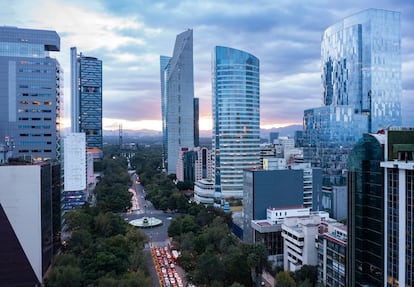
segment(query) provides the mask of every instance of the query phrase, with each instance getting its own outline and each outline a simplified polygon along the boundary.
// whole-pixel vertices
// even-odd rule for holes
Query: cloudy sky
[[[66,116],[69,116],[70,80],[70,47],[74,46],[85,55],[100,58],[103,62],[103,108],[105,129],[117,129],[121,122],[124,129],[148,129],[161,130],[161,117],[159,71],[159,55],[172,55],[176,35],[189,28],[193,29],[194,39],[194,62],[195,96],[200,98],[200,129],[211,129],[211,56],[214,46],[219,45],[232,47],[252,53],[260,59],[261,79],[261,128],[268,128],[302,123],[303,109],[321,106],[320,55],[320,43],[322,32],[329,26],[347,16],[367,8],[377,8],[393,10],[402,12],[402,60],[403,82],[402,108],[404,125],[414,126],[414,0],[358,0],[340,1],[318,0],[256,0],[194,0],[182,1],[174,0],[162,1],[140,0],[0,0],[0,25],[15,26],[23,28],[46,29],[57,31],[61,38],[61,52],[51,55],[58,59],[65,71],[65,98]]]

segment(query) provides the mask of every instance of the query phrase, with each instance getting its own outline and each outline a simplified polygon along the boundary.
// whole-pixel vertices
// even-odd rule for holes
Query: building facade
[[[212,165],[211,152],[208,148],[204,147],[195,147],[193,148],[181,148],[179,154],[177,165],[176,175],[178,181],[190,181],[194,182],[203,179],[211,179],[212,173]]]
[[[102,135],[102,61],[94,57],[90,57],[84,56],[81,52],[78,56],[76,47],[72,47],[71,50],[71,131],[75,133],[82,132],[86,134],[86,142],[88,148],[103,148]]]
[[[168,173],[176,173],[176,169],[179,151],[181,147],[194,147],[195,130],[194,125],[195,121],[194,116],[194,83],[193,60],[193,31],[189,29],[177,36],[172,57],[168,59],[170,57],[161,56],[160,60],[161,78],[161,98],[163,126],[163,143],[167,145],[164,147],[164,164]]]
[[[408,129],[390,129],[386,131],[384,155],[384,160],[380,164],[383,169],[384,179],[384,205],[383,252],[385,261],[384,264],[384,282],[383,286],[391,287],[398,286],[414,286],[414,216],[414,128]]]
[[[212,73],[212,92],[213,138],[212,147],[215,190],[217,198],[234,197],[242,198],[243,194],[243,169],[256,168],[260,166],[260,93],[259,62],[258,58],[246,52],[226,47],[217,46],[214,51]]]
[[[383,219],[384,215],[383,173],[380,167],[380,163],[384,158],[383,152],[384,136],[373,134],[365,134],[362,138],[355,146],[349,156],[348,161],[348,202],[347,208],[348,212],[347,219],[348,231],[347,266],[347,286],[383,286],[384,243],[383,239],[384,229]]]
[[[251,226],[252,220],[259,220],[266,219],[267,215],[266,211],[268,207],[280,208],[290,206],[303,206],[303,170],[262,170],[246,169],[244,173],[243,215],[243,241],[249,243],[253,243],[253,230]]]
[[[54,219],[59,220],[59,216],[55,217],[53,198],[52,164],[48,162],[39,162],[35,164],[20,162],[0,166],[0,183],[2,187],[0,191],[0,224],[1,228],[0,245],[0,286],[40,286],[43,281],[43,277],[51,263],[53,254],[54,232]],[[19,179],[24,175],[24,180]],[[60,203],[60,197],[57,202]]]
[[[0,107],[0,138],[2,143],[6,138],[13,142],[13,157],[20,157],[36,161],[41,161],[49,159],[60,159],[61,155],[60,136],[60,128],[62,113],[62,93],[63,73],[57,60],[50,57],[51,53],[60,51],[60,36],[54,31],[27,29],[2,26],[0,30],[0,99],[3,103]]]
[[[374,132],[391,125],[396,126],[401,125],[401,111],[400,102],[402,90],[401,81],[401,50],[400,13],[396,12],[377,9],[368,9],[350,16],[331,26],[323,34],[321,48],[323,99],[323,107],[305,110],[304,115],[304,137],[305,159],[322,168],[324,173],[324,185],[346,185],[346,169],[347,157],[353,146],[365,133]]]
[[[319,227],[323,221],[329,220],[329,214],[322,212],[312,213],[308,216],[298,217],[291,217],[285,218],[282,224],[283,249],[284,249],[283,257],[284,263],[284,270],[287,271],[294,272],[302,268],[303,265],[311,265],[316,266],[318,263],[317,249],[315,243],[315,239],[319,234]]]
[[[320,232],[319,232],[317,244],[318,254],[318,281],[327,287],[347,287],[345,278],[347,235],[347,227],[341,223],[335,222],[332,223],[322,222],[319,228]]]

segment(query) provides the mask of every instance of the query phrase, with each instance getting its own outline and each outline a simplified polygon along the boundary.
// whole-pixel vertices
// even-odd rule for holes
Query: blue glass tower
[[[345,173],[347,156],[355,143],[367,132],[375,132],[388,126],[398,126],[402,123],[400,100],[402,91],[401,78],[401,56],[400,13],[396,12],[376,9],[369,9],[350,16],[331,26],[323,34],[321,48],[323,99],[323,107],[305,110],[304,115],[304,153],[305,159],[322,168],[324,173],[325,184],[345,185]]]
[[[82,132],[86,134],[86,144],[88,148],[103,148],[102,137],[102,61],[94,57],[88,57],[81,54],[77,56],[76,48],[72,47],[71,50],[71,66],[72,70],[71,87],[72,91],[71,100],[72,98],[71,109],[72,113],[71,118],[72,122],[71,123],[72,132]]]
[[[63,79],[59,63],[54,59],[50,57],[50,52],[60,52],[60,36],[54,31],[26,29],[2,26],[0,30],[0,98],[1,102],[0,109],[0,142],[7,141],[14,142],[13,151],[13,157],[22,157],[29,160],[38,161],[50,159],[60,159],[60,130],[62,87]]]
[[[161,78],[161,97],[163,128],[164,162],[168,174],[175,173],[178,159],[178,155],[181,147],[194,147],[194,90],[193,55],[193,31],[190,29],[178,35],[177,35],[172,58],[161,56],[160,60]]]
[[[213,141],[212,146],[215,189],[216,198],[230,197],[232,196],[240,198],[243,196],[243,170],[249,168],[258,168],[260,160],[260,95],[259,62],[258,58],[246,52],[226,47],[216,46],[213,56],[212,87]]]

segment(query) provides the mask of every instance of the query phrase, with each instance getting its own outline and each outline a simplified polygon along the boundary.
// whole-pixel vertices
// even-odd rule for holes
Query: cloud
[[[407,119],[414,118],[414,29],[414,5],[411,0],[332,1],[324,0],[282,0],[276,2],[272,0],[213,0],[209,1],[199,0],[186,1],[170,0],[156,1],[134,0],[73,0],[69,1],[57,0],[0,1],[0,17],[7,25],[56,30],[61,37],[62,52],[50,55],[59,59],[65,71],[65,95],[69,96],[70,79],[69,48],[75,46],[85,55],[100,58],[103,62],[104,117],[138,122],[145,120],[160,121],[159,55],[172,55],[176,35],[189,28],[194,29],[194,62],[195,96],[200,98],[200,116],[206,119],[211,116],[211,54],[216,45],[228,46],[251,53],[259,58],[261,75],[261,124],[268,125],[284,123],[302,123],[303,110],[321,106],[320,57],[321,35],[326,28],[345,17],[364,9],[373,7],[401,11],[402,22],[403,116]]]

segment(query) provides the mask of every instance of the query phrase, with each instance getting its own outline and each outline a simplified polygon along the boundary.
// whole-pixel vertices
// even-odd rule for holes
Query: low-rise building
[[[318,249],[318,281],[327,287],[346,287],[345,276],[347,235],[347,227],[339,222],[322,222],[320,228],[320,233],[318,237],[317,247]]]

